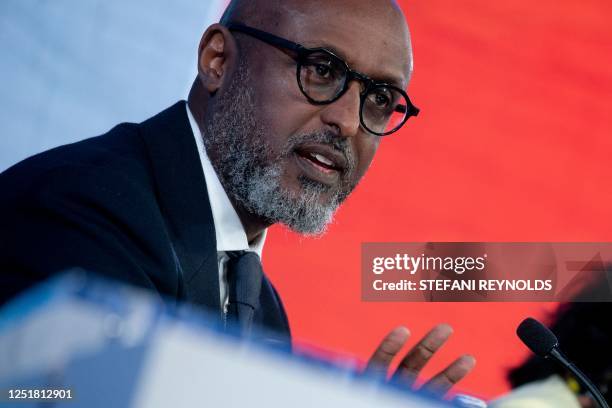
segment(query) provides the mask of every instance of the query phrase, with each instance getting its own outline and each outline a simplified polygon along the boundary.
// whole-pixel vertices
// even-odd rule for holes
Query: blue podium
[[[249,343],[227,334],[202,312],[186,305],[172,306],[152,293],[100,279],[83,272],[76,271],[59,276],[29,291],[0,309],[0,406],[30,407],[143,408],[214,407],[352,407],[434,407],[447,405],[357,374],[349,365],[344,367],[294,355],[282,348],[260,343]],[[33,393],[38,390],[38,399]]]

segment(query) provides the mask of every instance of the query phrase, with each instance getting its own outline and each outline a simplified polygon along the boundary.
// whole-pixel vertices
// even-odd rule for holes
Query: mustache
[[[335,132],[329,131],[316,131],[318,132],[296,134],[291,136],[287,141],[281,153],[281,157],[287,157],[295,151],[299,147],[306,144],[320,144],[327,145],[342,154],[346,161],[346,167],[343,172],[346,174],[352,174],[355,170],[357,165],[357,161],[354,150],[348,138],[338,136]]]

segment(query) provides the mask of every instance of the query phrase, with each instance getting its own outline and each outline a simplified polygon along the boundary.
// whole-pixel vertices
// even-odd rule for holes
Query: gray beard
[[[204,144],[213,165],[228,196],[250,213],[262,218],[270,223],[281,223],[299,233],[311,235],[323,234],[333,219],[334,212],[356,186],[349,179],[355,168],[354,155],[347,140],[326,132],[307,134],[300,134],[290,137],[281,152],[274,153],[266,137],[271,133],[257,116],[249,72],[245,62],[242,60],[225,93],[219,97],[218,107],[210,120],[205,121]],[[324,143],[333,146],[344,154],[347,159],[348,164],[338,184],[332,187],[304,177],[299,178],[302,192],[297,194],[283,187],[281,183],[283,172],[280,160],[293,156],[295,147],[306,142]],[[321,201],[323,193],[330,197],[325,201]]]

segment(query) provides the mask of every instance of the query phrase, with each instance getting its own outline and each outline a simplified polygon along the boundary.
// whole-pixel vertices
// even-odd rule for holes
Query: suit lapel
[[[152,170],[157,186],[156,194],[182,269],[187,300],[204,307],[221,317],[215,230],[205,181],[197,149],[187,115],[185,102],[181,101],[141,124],[142,135],[150,157]]]

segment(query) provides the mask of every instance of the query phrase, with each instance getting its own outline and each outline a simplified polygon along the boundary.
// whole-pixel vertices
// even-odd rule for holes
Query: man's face
[[[228,86],[219,97],[214,114],[207,119],[205,141],[208,150],[213,152],[213,163],[228,194],[250,213],[260,217],[271,223],[280,222],[301,233],[315,234],[323,232],[335,210],[355,187],[370,165],[381,139],[362,128],[359,121],[360,97],[360,83],[351,81],[348,91],[338,100],[328,105],[312,105],[299,89],[296,77],[296,62],[290,55],[280,49],[238,33],[236,36],[242,47],[241,61]],[[286,21],[274,29],[262,28],[308,47],[326,47],[347,61],[350,67],[371,77],[406,88],[410,66],[409,38],[401,17],[387,7],[374,7],[362,13],[356,11],[344,12],[342,2],[325,2],[314,7],[307,5],[286,15]]]

